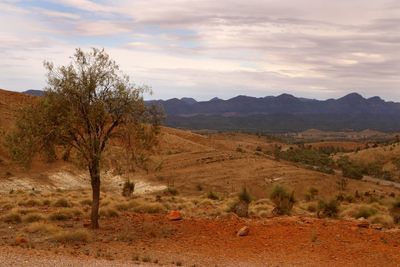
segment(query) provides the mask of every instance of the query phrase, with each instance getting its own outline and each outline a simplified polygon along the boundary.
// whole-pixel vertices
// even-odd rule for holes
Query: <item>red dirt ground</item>
[[[147,256],[153,260],[157,260],[157,264],[170,266],[180,262],[184,266],[400,266],[400,231],[381,231],[358,227],[356,221],[346,221],[300,217],[287,217],[257,220],[245,220],[234,217],[217,219],[195,218],[187,218],[181,221],[172,222],[160,215],[125,214],[118,219],[111,219],[102,221],[102,229],[95,232],[95,240],[87,244],[70,245],[62,246],[53,251],[66,255],[71,254],[75,257],[86,257],[84,253],[93,257],[110,259],[117,263],[132,264],[135,255],[142,257]],[[129,229],[136,235],[131,242],[122,242],[114,237],[116,232],[125,235]],[[235,232],[245,225],[250,226],[250,235],[245,237],[237,237]],[[159,233],[165,231],[165,235]],[[52,249],[38,248],[48,250]]]

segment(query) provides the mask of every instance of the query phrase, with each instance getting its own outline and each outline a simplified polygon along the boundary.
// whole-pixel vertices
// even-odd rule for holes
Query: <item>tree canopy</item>
[[[132,155],[139,149],[149,150],[155,143],[158,132],[162,114],[157,108],[146,106],[143,100],[143,93],[150,92],[150,88],[146,86],[138,86],[131,82],[128,76],[122,73],[114,60],[103,50],[93,48],[87,53],[78,48],[67,66],[55,67],[53,63],[49,62],[44,63],[47,70],[47,85],[44,96],[39,99],[31,106],[24,108],[21,112],[16,124],[16,131],[8,136],[8,144],[11,154],[14,158],[28,166],[33,157],[39,153],[45,154],[48,160],[53,160],[57,158],[58,152],[62,147],[64,160],[73,151],[83,159],[90,174],[93,193],[92,220],[93,229],[98,227],[98,217],[101,156],[112,139],[118,139],[120,144]],[[134,156],[128,158],[134,161]]]

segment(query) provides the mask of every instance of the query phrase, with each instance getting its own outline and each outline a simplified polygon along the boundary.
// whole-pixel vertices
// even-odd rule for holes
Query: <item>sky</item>
[[[227,99],[237,95],[266,96],[287,93],[297,96],[320,99],[337,98],[352,92],[357,92],[368,98],[377,95],[388,100],[400,101],[400,1],[394,0],[245,0],[88,0],[0,0],[0,88],[17,91],[32,89],[43,89],[46,84],[44,60],[51,61],[58,65],[65,65],[77,47],[87,50],[92,47],[103,48],[138,85],[145,84],[152,87],[153,95],[145,98],[164,99],[176,97],[192,97],[198,100],[206,100],[216,97]]]

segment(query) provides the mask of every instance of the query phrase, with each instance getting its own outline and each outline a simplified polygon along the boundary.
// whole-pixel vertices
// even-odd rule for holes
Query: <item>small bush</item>
[[[70,202],[67,200],[63,198],[59,199],[52,205],[55,207],[70,207],[72,206]]]
[[[312,212],[313,213],[318,211],[316,210],[318,210],[316,205],[315,204],[311,204],[307,206],[307,211]]]
[[[400,224],[400,199],[396,201],[393,204],[391,210],[390,208],[390,213],[393,218],[394,222],[394,223],[399,224]]]
[[[42,205],[45,206],[49,206],[51,203],[51,201],[47,199],[46,199],[42,201]]]
[[[117,211],[113,209],[107,208],[109,209],[100,210],[99,214],[101,215],[99,216],[106,217],[118,217],[119,215],[118,211]]]
[[[1,220],[7,223],[15,223],[13,224],[21,223],[22,221],[22,219],[20,215],[16,213],[10,213],[8,214],[7,214],[2,217],[1,216]]]
[[[74,231],[63,231],[58,233],[53,236],[53,240],[54,240],[58,242],[68,243],[79,242],[87,242],[89,239],[89,233],[85,230],[76,230]]]
[[[376,214],[377,212],[377,210],[366,206],[362,206],[355,214],[354,216],[356,219],[361,218],[367,219],[368,218]]]
[[[88,199],[83,199],[85,200],[80,201],[80,204],[83,206],[91,206],[92,204],[92,200]]]
[[[31,199],[26,201],[20,202],[18,204],[19,206],[30,207],[40,206],[38,205],[42,204],[37,200],[35,200]]]
[[[48,218],[53,221],[63,221],[71,219],[72,217],[71,213],[63,211],[58,211],[53,213],[48,217]]]
[[[239,200],[245,202],[249,204],[252,201],[252,197],[249,192],[248,192],[246,187],[243,187],[241,192],[239,194]]]
[[[290,193],[288,193],[284,187],[278,185],[277,187],[276,185],[270,195],[270,198],[274,204],[275,207],[273,213],[277,215],[288,215],[290,214],[294,204],[295,203],[294,192]]]
[[[36,213],[33,213],[26,215],[23,219],[24,222],[33,223],[31,222],[36,222],[46,219],[40,214]]]
[[[307,201],[311,201],[315,200],[315,198],[318,194],[319,193],[318,189],[317,189],[313,187],[310,187],[308,191],[305,196],[305,200]]]
[[[208,199],[215,200],[219,200],[219,198],[217,194],[215,192],[211,191],[209,193],[208,191],[207,197]]]
[[[164,207],[159,203],[138,203],[138,205],[133,207],[133,211],[140,213],[159,213],[163,211],[164,211]]]
[[[325,217],[329,217],[333,218],[337,217],[337,215],[339,211],[339,204],[337,200],[335,199],[334,199],[327,202],[320,200],[318,206],[318,214],[323,216]]]
[[[178,191],[177,189],[172,187],[168,187],[166,190],[167,193],[174,196],[178,195]]]
[[[130,180],[126,181],[125,182],[122,189],[122,195],[125,197],[131,197],[134,191],[135,187],[135,183],[130,181]]]
[[[118,203],[120,204],[116,204],[115,207],[118,211],[126,211],[130,209],[131,207],[131,205],[127,203]]]
[[[381,224],[384,226],[389,228],[393,226],[394,222],[394,219],[389,215],[381,214],[377,214],[368,218],[368,221],[372,224]]]
[[[36,222],[32,223],[25,228],[25,231],[29,233],[33,233],[50,234],[54,234],[59,232],[60,230],[61,232],[61,228],[55,225],[41,222]]]

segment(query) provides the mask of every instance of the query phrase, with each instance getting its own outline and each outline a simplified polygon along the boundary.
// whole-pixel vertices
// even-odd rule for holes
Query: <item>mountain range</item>
[[[400,131],[400,103],[390,102],[385,101],[379,97],[365,98],[356,92],[337,99],[319,100],[314,99],[300,98],[287,94],[276,96],[269,96],[260,98],[241,95],[227,100],[216,98],[206,101],[199,102],[191,98],[148,101],[149,104],[156,104],[162,106],[166,114],[166,125],[173,127],[195,129],[205,129],[226,131],[239,130],[255,132],[297,132],[313,128],[321,130],[332,131],[354,130],[358,131],[369,129],[389,132]]]
[[[193,98],[185,97],[180,99],[176,98],[165,100],[154,100],[146,101],[147,105],[154,104],[162,107],[166,114],[165,124],[170,127],[200,130],[239,131],[272,133],[293,132],[298,132],[310,129],[316,129],[326,131],[340,131],[349,130],[360,131],[368,129],[389,132],[400,132],[400,103],[386,101],[377,96],[369,98],[365,98],[357,93],[352,93],[337,99],[320,100],[296,97],[289,94],[284,94],[277,96],[255,97],[240,95],[230,99],[224,100],[216,97],[208,101],[197,101]],[[42,95],[44,91],[36,90],[28,90],[23,93],[38,96]]]

